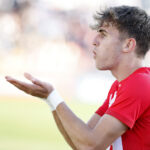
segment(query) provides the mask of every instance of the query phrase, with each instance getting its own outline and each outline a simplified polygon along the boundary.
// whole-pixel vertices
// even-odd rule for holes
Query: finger
[[[33,83],[40,86],[43,86],[43,82],[37,79],[30,74],[28,73],[24,73],[24,76]]]
[[[35,78],[30,74],[28,73],[24,73],[25,78],[31,81],[32,82],[33,82],[37,79]]]
[[[7,76],[5,77],[7,81],[19,89],[27,93],[30,93],[32,86],[33,85],[20,81],[15,79],[9,76]]]
[[[9,76],[6,76],[5,79],[9,82],[18,82],[18,80],[16,80],[16,79]]]
[[[5,79],[8,80],[14,79],[13,78],[9,76],[5,76]]]

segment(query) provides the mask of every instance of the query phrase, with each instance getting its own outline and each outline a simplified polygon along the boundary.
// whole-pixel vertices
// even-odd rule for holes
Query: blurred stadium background
[[[56,127],[49,109],[47,105],[39,99],[29,96],[18,90],[4,80],[5,75],[10,75],[22,80],[24,80],[23,75],[24,72],[28,72],[39,78],[52,83],[65,99],[67,103],[76,114],[86,122],[94,112],[106,98],[109,89],[114,79],[108,71],[103,72],[96,70],[92,56],[92,40],[95,32],[90,30],[89,25],[93,23],[92,17],[93,13],[101,7],[102,8],[109,6],[124,5],[131,5],[138,6],[145,9],[150,14],[150,0],[114,0],[97,0],[93,1],[89,0],[63,0],[59,1],[53,0],[0,0],[0,150],[70,150],[70,148],[64,141]],[[144,62],[146,66],[150,66],[150,53],[148,53]]]

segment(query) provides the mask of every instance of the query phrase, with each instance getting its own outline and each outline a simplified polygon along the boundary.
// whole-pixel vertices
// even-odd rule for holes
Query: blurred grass
[[[51,112],[49,109],[48,105],[41,101],[36,98],[20,97],[0,97],[0,150],[71,150],[71,149],[66,143],[61,135],[58,130],[53,119]],[[72,110],[79,117],[86,122],[87,122],[90,117],[91,117],[98,106],[85,104],[79,102],[73,101],[75,102],[67,102],[67,103]]]

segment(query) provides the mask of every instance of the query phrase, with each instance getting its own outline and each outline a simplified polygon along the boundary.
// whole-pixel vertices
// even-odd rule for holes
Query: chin
[[[99,70],[111,70],[111,68],[107,66],[97,66],[95,67]]]
[[[95,67],[99,70],[110,70],[108,68],[104,67]]]

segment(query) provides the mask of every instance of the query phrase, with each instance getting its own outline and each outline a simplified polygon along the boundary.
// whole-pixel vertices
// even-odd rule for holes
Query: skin
[[[110,145],[120,136],[125,133],[128,129],[128,127],[117,119],[112,116],[105,114],[101,117],[95,113],[88,122],[89,123],[85,123],[76,116],[70,109],[65,102],[63,102],[58,105],[55,111],[53,111],[53,115],[57,125],[60,131],[70,146],[75,150],[105,150]],[[136,39],[127,37],[120,40],[121,33],[114,26],[110,25],[109,26],[104,23],[97,33],[93,41],[94,48],[93,53],[97,69],[102,70],[110,70],[119,82],[124,79],[130,75],[134,71],[142,66],[142,59],[137,56],[135,51],[136,49]],[[31,84],[19,81],[11,77],[5,76],[7,81],[15,86],[19,89],[33,96],[45,98],[52,92],[54,88],[51,84],[43,82],[26,73],[25,76],[27,79],[31,81]]]

